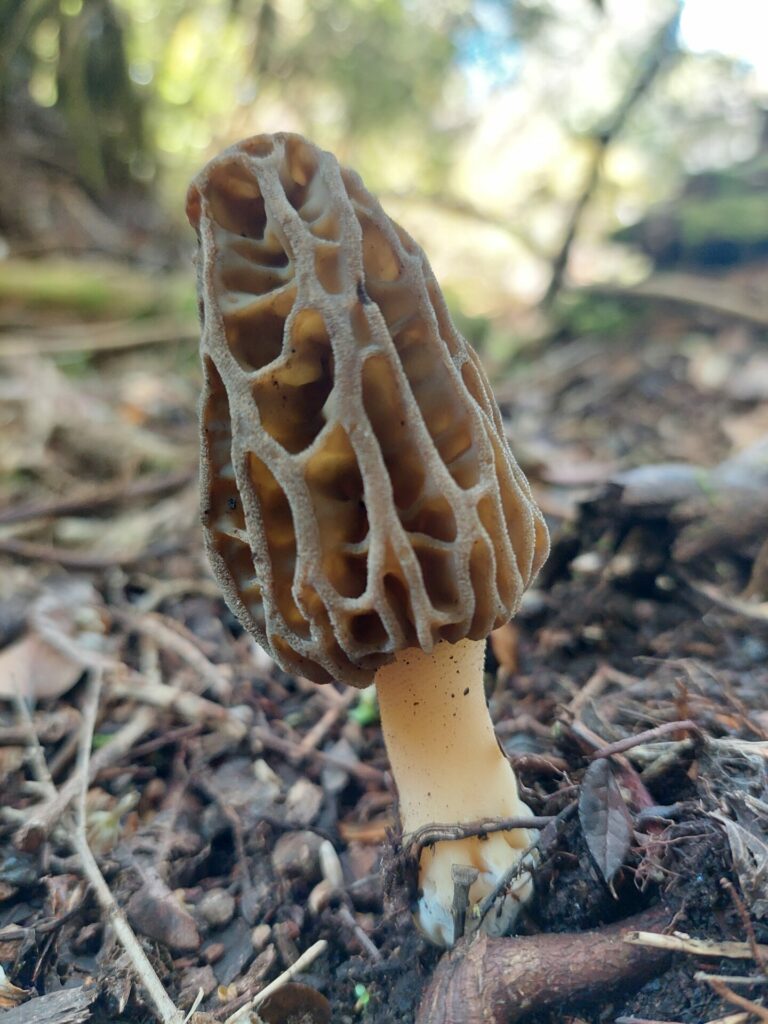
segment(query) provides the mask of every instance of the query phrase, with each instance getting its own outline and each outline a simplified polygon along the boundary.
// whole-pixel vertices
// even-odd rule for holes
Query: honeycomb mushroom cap
[[[356,174],[298,134],[258,135],[231,147],[208,164],[190,187],[186,212],[199,237],[198,271],[204,376],[202,412],[202,513],[208,554],[228,604],[246,628],[285,670],[322,682],[335,678],[363,687],[403,648],[430,650],[438,640],[480,639],[513,615],[526,588],[547,555],[546,525],[504,437],[500,412],[478,358],[453,325],[424,252],[384,211]]]

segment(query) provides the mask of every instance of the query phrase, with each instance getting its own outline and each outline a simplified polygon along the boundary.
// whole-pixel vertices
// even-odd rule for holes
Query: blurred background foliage
[[[680,197],[687,178],[728,173],[717,207],[707,192],[690,196],[690,221],[672,228],[672,251],[703,234],[741,232],[759,246],[765,236],[764,146],[768,73],[748,48],[768,25],[761,3],[656,0],[193,0],[0,0],[0,235],[7,252],[19,255],[104,254],[166,271],[181,266],[192,244],[181,214],[187,181],[209,156],[236,139],[261,131],[294,130],[305,133],[358,169],[389,210],[424,244],[439,276],[465,312],[467,332],[482,335],[489,320],[514,317],[540,300],[560,272],[573,284],[636,280],[646,271],[656,237],[632,226],[655,204]],[[748,206],[733,181],[750,182]],[[700,25],[710,25],[709,41],[694,38]]]

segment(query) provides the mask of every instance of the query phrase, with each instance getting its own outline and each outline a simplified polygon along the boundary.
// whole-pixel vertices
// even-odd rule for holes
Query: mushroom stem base
[[[530,815],[528,807],[519,799],[515,775],[496,738],[486,704],[483,683],[484,641],[462,641],[456,644],[441,643],[429,654],[413,648],[399,654],[394,663],[378,671],[376,679],[383,731],[400,799],[400,811],[405,839],[416,830],[430,824],[463,824],[477,820]],[[477,867],[479,874],[469,890],[469,914],[530,844],[533,834],[524,828],[479,837],[440,842],[421,852],[416,922],[428,937],[443,946],[454,942],[452,865],[459,864]],[[520,905],[531,893],[530,875],[522,873],[515,890],[504,899],[498,913],[489,913],[484,926],[491,934],[503,934],[510,929]]]

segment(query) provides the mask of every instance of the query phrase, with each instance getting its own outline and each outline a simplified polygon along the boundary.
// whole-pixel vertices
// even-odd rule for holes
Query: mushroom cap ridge
[[[335,678],[362,687],[403,648],[429,650],[439,640],[481,639],[511,616],[548,553],[547,527],[505,439],[500,413],[478,357],[451,323],[442,294],[422,249],[384,211],[356,174],[299,135],[282,133],[246,139],[213,159],[190,186],[186,211],[199,239],[198,270],[204,388],[201,412],[202,516],[208,555],[229,607],[283,669],[322,682]]]

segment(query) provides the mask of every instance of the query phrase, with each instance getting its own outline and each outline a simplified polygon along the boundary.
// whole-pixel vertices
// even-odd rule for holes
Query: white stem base
[[[485,701],[483,682],[484,641],[463,641],[457,644],[439,643],[430,655],[413,648],[398,655],[394,663],[378,671],[376,681],[384,736],[400,799],[400,811],[405,838],[421,827],[432,824],[461,824],[483,819],[530,816],[529,808],[519,799],[514,772],[498,744]],[[422,852],[419,877],[420,891],[415,920],[423,932],[437,944],[447,946],[454,944],[452,864],[466,864],[478,868],[480,874],[469,890],[469,914],[531,843],[533,834],[524,828],[494,834],[485,839],[475,837],[438,843]],[[493,935],[509,932],[521,904],[529,897],[533,887],[526,871],[498,909],[487,916],[483,927]]]

